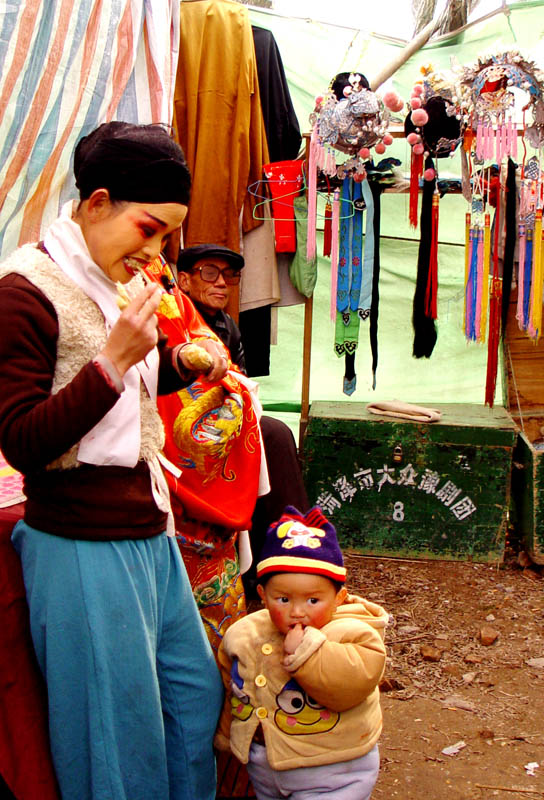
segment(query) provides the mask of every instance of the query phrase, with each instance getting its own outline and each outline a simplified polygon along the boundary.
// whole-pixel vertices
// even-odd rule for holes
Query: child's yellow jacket
[[[382,607],[355,595],[348,595],[344,604],[337,609],[331,621],[321,629],[307,627],[300,645],[292,656],[288,667],[283,667],[283,637],[272,624],[267,610],[257,611],[237,621],[225,634],[219,652],[219,660],[227,694],[215,742],[219,749],[229,749],[242,763],[247,763],[250,746],[258,724],[262,725],[268,760],[273,769],[281,770],[347,761],[365,755],[376,743],[381,733],[382,721],[378,685],[384,671],[386,655],[383,639],[388,616]]]

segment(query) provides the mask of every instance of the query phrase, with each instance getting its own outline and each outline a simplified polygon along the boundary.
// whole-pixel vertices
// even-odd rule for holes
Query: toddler
[[[258,800],[285,799],[304,800],[329,793],[336,800],[366,800],[370,797],[380,769],[377,742],[383,727],[378,685],[383,674],[386,656],[383,640],[388,617],[383,607],[348,592],[344,586],[346,571],[334,528],[316,505],[305,516],[289,505],[279,521],[270,526],[257,568],[258,591],[265,608],[239,620],[227,630],[219,650],[219,662],[228,692],[215,741],[219,749],[229,749],[241,762],[246,763]]]

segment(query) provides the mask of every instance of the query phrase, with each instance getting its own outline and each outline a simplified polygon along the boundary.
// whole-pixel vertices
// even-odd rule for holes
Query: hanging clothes
[[[355,391],[356,379],[354,368],[354,357],[358,342],[360,318],[356,311],[357,306],[351,308],[351,302],[355,297],[359,298],[361,279],[362,241],[362,212],[357,209],[353,202],[361,193],[360,185],[353,182],[350,177],[345,177],[342,186],[340,213],[339,255],[337,279],[335,340],[335,352],[339,357],[345,355],[345,373],[343,383],[343,392],[349,396]]]
[[[343,393],[352,395],[356,388],[355,353],[358,345],[360,322],[370,318],[370,335],[373,360],[373,388],[375,384],[375,374],[377,366],[377,323],[379,263],[377,252],[379,247],[379,192],[375,192],[366,178],[361,182],[356,182],[347,176],[343,181],[341,201],[339,241],[339,256],[336,280],[336,304],[335,351],[338,356],[345,355],[345,371],[343,385]],[[366,210],[366,220],[363,258],[363,214]],[[378,202],[375,208],[375,197]],[[378,272],[376,276],[376,263]]]
[[[299,153],[302,137],[289,89],[280,52],[272,32],[253,24],[252,29],[254,41],[260,92],[260,99],[271,162],[296,159]]]
[[[296,230],[296,238],[297,248],[289,267],[289,275],[293,286],[305,297],[312,297],[317,279],[317,253],[310,260],[307,256],[307,243],[306,239],[307,231],[308,203],[307,198],[303,195],[294,199],[294,207]]]
[[[238,322],[243,342],[246,364],[246,370],[249,377],[262,377],[270,374],[271,315],[271,306],[267,305],[245,311],[240,313]]]
[[[259,226],[261,221],[252,217],[256,199],[247,190],[248,186],[262,178],[262,165],[270,161],[261,106],[253,37],[247,8],[232,0],[183,0],[180,5],[180,47],[174,99],[174,125],[177,138],[184,151],[193,180],[192,196],[184,227],[185,246],[214,242],[240,252],[239,218],[243,234]]]

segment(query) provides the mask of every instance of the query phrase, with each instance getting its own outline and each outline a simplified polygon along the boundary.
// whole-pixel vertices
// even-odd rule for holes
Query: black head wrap
[[[351,87],[352,85],[350,81],[350,75],[357,75],[360,79],[360,88],[369,89],[370,85],[365,75],[360,72],[348,73],[350,72],[342,72],[344,73],[339,73],[332,79],[330,87],[338,101],[343,100],[345,97],[343,93],[344,88],[348,86]]]
[[[111,200],[147,203],[176,203],[187,205],[190,198],[191,177],[181,148],[162,125],[139,125],[114,121],[103,124],[78,142],[74,156],[74,173],[81,200],[85,200],[98,188],[108,189]]]
[[[452,102],[440,96],[436,95],[429,98],[422,107],[428,113],[428,122],[419,128],[411,121],[411,113],[406,117],[404,127],[406,136],[411,132],[419,131],[425,148],[432,156],[440,158],[449,156],[457,147],[461,140],[461,124],[455,114],[448,114],[448,108],[453,109]]]

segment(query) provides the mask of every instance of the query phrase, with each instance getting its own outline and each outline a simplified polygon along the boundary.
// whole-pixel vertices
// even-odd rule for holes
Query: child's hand
[[[304,629],[301,623],[297,623],[286,634],[284,641],[284,657],[293,654],[301,643],[304,635]]]

